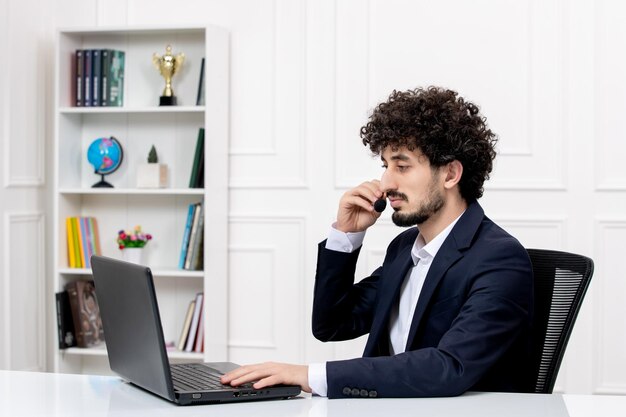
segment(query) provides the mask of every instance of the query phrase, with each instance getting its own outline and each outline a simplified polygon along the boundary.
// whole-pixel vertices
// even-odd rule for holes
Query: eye
[[[387,169],[388,168],[387,165],[384,164],[380,166],[384,169]]]
[[[398,164],[397,168],[399,172],[406,172],[404,171],[408,170],[409,166],[399,165]]]

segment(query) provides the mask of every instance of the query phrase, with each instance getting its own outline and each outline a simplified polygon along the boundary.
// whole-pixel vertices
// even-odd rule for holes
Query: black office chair
[[[552,393],[564,353],[574,324],[588,286],[593,274],[594,266],[593,261],[585,256],[564,252],[539,249],[527,249],[533,267],[535,304],[533,324],[534,328],[534,337],[532,357],[536,372],[535,393]]]

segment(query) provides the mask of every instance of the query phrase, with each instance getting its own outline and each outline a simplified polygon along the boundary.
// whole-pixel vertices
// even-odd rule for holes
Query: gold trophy
[[[153,54],[153,63],[160,73],[165,79],[165,86],[163,93],[160,97],[159,105],[163,106],[176,105],[176,97],[174,94],[171,84],[172,77],[180,70],[183,64],[185,57],[184,53],[180,53],[174,57],[172,54],[172,49],[170,45],[166,45],[166,55],[160,56],[156,53]]]

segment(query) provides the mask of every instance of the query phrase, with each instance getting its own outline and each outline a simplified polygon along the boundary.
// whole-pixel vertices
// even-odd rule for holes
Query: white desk
[[[215,405],[179,407],[124,382],[116,377],[0,371],[0,416],[7,417],[30,416],[147,416],[151,417],[170,416],[203,416],[279,417],[286,416],[319,417],[416,416],[438,417],[442,416],[469,417],[626,417],[626,396],[557,395],[490,393],[468,393],[460,397],[412,399],[349,399],[333,400],[305,395],[298,399]]]

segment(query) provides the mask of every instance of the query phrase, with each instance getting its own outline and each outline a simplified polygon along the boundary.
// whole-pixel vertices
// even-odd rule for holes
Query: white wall
[[[359,355],[363,341],[350,344],[321,344],[310,336],[310,311],[317,242],[323,239],[335,213],[337,200],[346,188],[380,175],[379,164],[360,143],[358,132],[373,106],[393,90],[435,84],[452,88],[479,105],[501,139],[496,169],[481,201],[489,216],[518,237],[526,246],[568,250],[593,257],[597,271],[572,337],[557,386],[559,391],[593,393],[626,393],[626,333],[622,319],[626,314],[624,274],[618,264],[626,246],[626,174],[622,159],[626,150],[624,117],[626,97],[626,4],[618,0],[479,0],[407,1],[395,0],[248,0],[220,1],[108,0],[58,0],[45,7],[35,7],[36,1],[0,0],[6,25],[0,25],[0,45],[13,59],[4,68],[0,109],[3,163],[1,196],[4,213],[39,213],[47,196],[39,184],[27,189],[36,196],[17,210],[5,201],[15,192],[9,183],[22,175],[39,180],[43,162],[24,158],[24,149],[42,149],[53,133],[49,118],[52,62],[50,51],[54,27],[147,25],[218,24],[231,30],[230,283],[230,360],[243,362],[271,359],[302,362]],[[386,217],[368,235],[359,269],[363,276],[378,263],[388,242],[398,231]],[[3,223],[0,264],[31,257],[27,250],[7,244],[15,231]],[[0,367],[17,367],[7,353],[8,340],[24,331],[0,321]],[[6,301],[15,294],[17,275],[6,267],[1,268],[0,295]],[[22,166],[7,162],[15,157],[24,159]],[[38,271],[32,285],[47,274]]]

